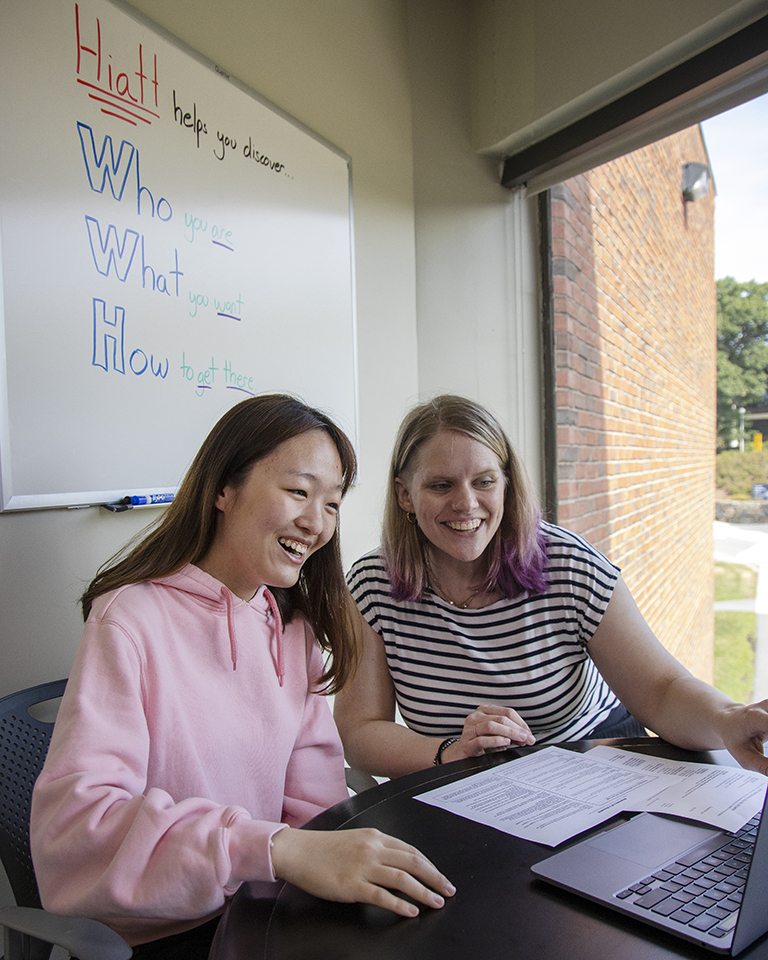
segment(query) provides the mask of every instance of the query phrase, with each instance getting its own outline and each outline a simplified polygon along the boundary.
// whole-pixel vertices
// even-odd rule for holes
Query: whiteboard
[[[356,440],[357,410],[350,163],[347,156],[123,4],[103,0],[0,0],[0,477],[3,511],[112,502],[125,496],[173,492],[209,429],[229,407],[248,395],[286,391],[329,413]]]

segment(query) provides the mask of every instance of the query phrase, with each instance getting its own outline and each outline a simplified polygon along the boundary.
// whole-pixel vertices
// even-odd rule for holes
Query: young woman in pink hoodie
[[[86,627],[56,723],[46,763],[32,797],[31,848],[43,904],[54,912],[100,918],[134,944],[137,958],[206,956],[224,903],[243,881],[262,882],[267,897],[281,878],[323,898],[376,904],[408,917],[419,911],[397,892],[437,908],[454,888],[417,849],[371,829],[334,832],[295,830],[322,810],[347,797],[341,744],[322,690],[338,691],[354,670],[356,657],[339,551],[338,509],[357,469],[351,443],[327,416],[286,395],[245,399],[222,417],[205,441],[167,511],[143,538],[101,569],[82,597]]]

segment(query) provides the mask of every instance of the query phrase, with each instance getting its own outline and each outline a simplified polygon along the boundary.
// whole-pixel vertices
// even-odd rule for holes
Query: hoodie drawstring
[[[275,624],[276,668],[279,684],[282,688],[284,679],[283,627],[277,602],[269,590],[264,588],[264,597]],[[226,606],[231,659],[234,671],[237,667],[238,644],[235,626],[235,617],[234,606],[237,599],[226,587],[222,592]]]
[[[233,594],[229,590],[225,589],[221,591],[225,599],[225,603],[227,612],[228,630],[230,642],[230,650],[233,671],[236,671],[238,650],[237,645],[237,638],[235,628],[234,605],[235,599]]]
[[[283,687],[284,671],[283,632],[283,626],[278,607],[275,599],[269,590],[265,588],[264,593],[266,601],[275,621],[276,650],[277,654],[277,671],[279,686]]]

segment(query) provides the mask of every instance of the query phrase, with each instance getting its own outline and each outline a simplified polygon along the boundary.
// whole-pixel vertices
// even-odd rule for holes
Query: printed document
[[[554,846],[622,812],[648,811],[690,818],[734,832],[761,810],[768,779],[757,773],[740,768],[663,759],[599,745],[586,753],[577,753],[558,747],[549,747],[425,793],[415,799],[524,839]]]

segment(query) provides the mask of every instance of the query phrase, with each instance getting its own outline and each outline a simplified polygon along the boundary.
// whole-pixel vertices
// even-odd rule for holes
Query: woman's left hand
[[[275,875],[318,897],[339,902],[360,902],[379,906],[405,917],[414,917],[419,915],[418,903],[431,908],[442,908],[446,897],[454,896],[455,888],[419,850],[398,839],[371,828],[362,828],[329,832],[286,828],[276,833],[272,841],[272,859]],[[399,892],[417,903],[400,897]]]
[[[465,718],[460,740],[447,748],[442,755],[442,763],[463,758],[479,756],[483,754],[505,750],[514,745],[524,746],[535,744],[535,738],[526,723],[514,709],[494,704],[482,704]]]

